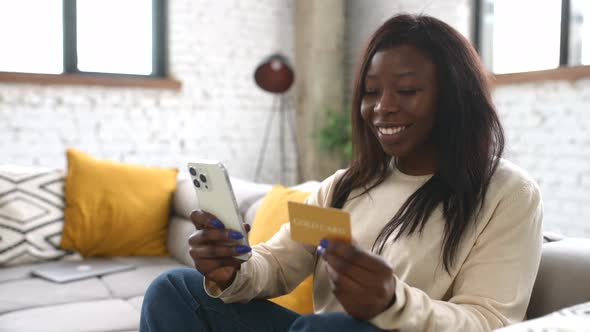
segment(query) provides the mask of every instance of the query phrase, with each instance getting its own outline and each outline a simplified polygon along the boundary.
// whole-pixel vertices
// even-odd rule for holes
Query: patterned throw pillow
[[[61,170],[52,170],[28,167],[0,166],[0,266],[4,266],[37,262],[48,260],[55,260],[63,258],[70,253],[59,248],[64,220],[64,182],[65,172]]]

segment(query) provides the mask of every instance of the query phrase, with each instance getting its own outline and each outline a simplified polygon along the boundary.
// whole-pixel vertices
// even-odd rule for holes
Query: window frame
[[[561,0],[561,14],[559,67],[552,69],[533,71],[519,72],[500,74],[495,74],[490,71],[491,80],[495,85],[522,83],[534,81],[557,80],[566,80],[573,81],[590,76],[590,65],[569,65],[570,47],[571,0]],[[473,11],[474,20],[473,21],[472,38],[474,46],[479,53],[481,53],[482,45],[481,35],[482,29],[482,7],[484,0],[474,0]]]
[[[77,66],[76,0],[62,0],[63,20],[63,72],[58,74],[23,73],[11,72],[0,72],[0,82],[15,83],[57,84],[74,85],[89,85],[158,88],[178,90],[182,87],[179,81],[169,77],[167,56],[167,0],[151,0],[152,6],[152,74],[142,75],[118,73],[109,73],[80,71]]]

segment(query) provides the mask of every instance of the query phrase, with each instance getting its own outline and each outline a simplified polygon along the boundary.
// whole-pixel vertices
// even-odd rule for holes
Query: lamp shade
[[[266,91],[274,93],[284,93],[290,88],[294,80],[294,73],[286,57],[280,54],[273,54],[262,61],[262,62],[255,70],[254,76],[256,84],[261,88]]]

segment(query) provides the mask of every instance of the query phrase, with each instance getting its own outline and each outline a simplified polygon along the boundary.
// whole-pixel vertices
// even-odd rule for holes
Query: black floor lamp
[[[255,180],[260,181],[260,174],[264,160],[270,132],[272,126],[275,113],[279,113],[279,128],[280,162],[281,169],[280,179],[281,183],[285,185],[285,152],[287,121],[291,131],[292,141],[295,148],[295,153],[297,153],[297,146],[293,124],[294,118],[293,114],[289,120],[288,115],[292,111],[286,95],[287,90],[291,87],[294,81],[294,73],[286,57],[280,54],[274,54],[261,61],[263,62],[255,69],[254,78],[257,85],[264,90],[274,95],[271,111],[268,117],[267,121],[261,149],[257,162]],[[299,173],[299,163],[296,155],[297,171]]]

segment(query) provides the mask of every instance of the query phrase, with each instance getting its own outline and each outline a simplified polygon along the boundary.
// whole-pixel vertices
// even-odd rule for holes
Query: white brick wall
[[[267,115],[271,108],[272,96],[259,89],[253,81],[253,71],[261,59],[270,54],[279,51],[293,59],[293,22],[294,0],[271,0],[251,1],[229,0],[169,0],[169,48],[171,73],[184,84],[181,92],[128,88],[73,87],[0,84],[0,163],[41,165],[52,167],[65,167],[64,151],[67,146],[76,147],[99,157],[141,164],[179,167],[184,172],[186,162],[198,157],[219,159],[225,162],[232,175],[248,179],[253,179]],[[263,181],[278,182],[280,178],[277,130],[272,133],[264,169]],[[292,183],[295,176],[295,160],[292,146],[287,144],[287,180]]]
[[[226,161],[232,175],[253,179],[266,117],[271,106],[271,96],[259,90],[252,81],[252,71],[262,57],[277,50],[293,57],[293,20],[294,0],[241,1],[237,0],[170,0],[170,57],[172,73],[184,84],[181,92],[152,90],[85,87],[46,87],[0,84],[0,163],[32,164],[59,167],[65,167],[64,149],[69,146],[78,147],[97,156],[142,164],[183,167],[186,162],[195,157],[216,158]],[[494,93],[494,98],[502,118],[509,141],[507,157],[524,167],[540,183],[545,203],[545,228],[573,236],[590,236],[590,87],[590,79],[575,83],[553,82],[498,87]],[[353,65],[366,37],[388,17],[398,12],[424,12],[443,19],[468,37],[471,23],[470,0],[439,1],[393,0],[347,0],[348,39],[346,76],[350,77]],[[265,166],[265,181],[279,181],[277,131],[275,130]],[[295,161],[292,149],[287,153],[289,180],[294,180]]]
[[[590,237],[590,133],[590,78],[573,83],[564,81],[502,86],[495,89],[494,100],[499,111],[506,130],[508,141],[508,150],[507,157],[523,167],[534,177],[541,187],[545,211],[545,229],[560,232],[568,235]]]
[[[495,103],[502,119],[508,140],[506,157],[526,169],[539,183],[542,191],[545,211],[544,225],[546,230],[559,232],[571,236],[590,236],[590,79],[574,83],[566,82],[551,82],[503,86],[497,88],[493,94]],[[466,36],[470,36],[472,17],[471,1],[465,0],[432,1],[412,0],[372,0],[366,1],[348,0],[348,49],[347,62],[349,66],[347,76],[351,77],[350,69],[354,65],[365,40],[376,27],[393,14],[401,12],[417,13],[422,11],[439,18],[453,26]]]

